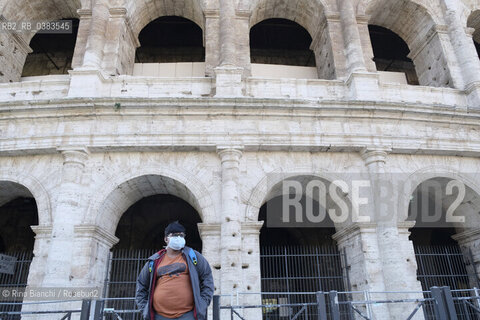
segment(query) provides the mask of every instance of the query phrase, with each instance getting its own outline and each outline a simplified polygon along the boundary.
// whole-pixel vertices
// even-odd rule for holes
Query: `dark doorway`
[[[411,59],[407,57],[410,51],[407,44],[398,35],[386,28],[374,25],[368,25],[369,32],[374,55],[373,59],[376,65],[377,71],[384,71],[401,72],[405,73],[407,79],[407,83],[411,85],[417,85],[419,84],[417,75],[415,69],[415,67]]]
[[[194,22],[185,18],[174,16],[165,16],[156,19],[148,24],[139,34],[139,40],[141,45],[136,52],[135,63],[155,63],[178,62],[205,62],[205,50],[203,43],[202,29]]]
[[[72,21],[72,33],[37,33],[32,39],[30,43],[33,52],[27,55],[26,60],[21,77],[63,74],[68,74],[68,70],[71,70],[71,66],[78,32],[79,23],[79,19],[63,19]]]
[[[282,212],[269,213],[268,210],[282,207],[277,204],[282,201],[282,197],[278,196],[271,199],[260,208],[259,220],[264,222],[260,234],[260,254],[261,276],[262,296],[263,303],[278,304],[287,304],[310,303],[316,301],[315,291],[346,291],[349,286],[348,276],[343,266],[345,262],[345,255],[339,251],[332,236],[335,232],[334,224],[328,217],[317,227],[269,227],[268,218],[281,213]],[[317,319],[317,312],[314,306],[308,307],[302,311],[300,307],[263,308],[263,319],[288,319],[297,316],[297,319]],[[353,319],[349,310],[342,305],[341,310],[342,319]],[[299,201],[305,207],[306,198],[304,195]],[[347,295],[339,296],[339,300],[348,299]],[[318,202],[315,201],[313,208],[318,208]]]
[[[201,252],[202,242],[196,224],[201,222],[200,215],[190,204],[178,197],[168,194],[159,194],[144,198],[132,205],[122,216],[117,226],[116,235],[120,240],[113,248],[111,254],[107,280],[107,294],[109,298],[120,298],[109,302],[108,306],[117,310],[135,310],[136,306],[134,302],[136,281],[137,277],[148,258],[150,256],[164,247],[164,229],[171,222],[178,220],[186,229],[186,244],[191,247]],[[122,315],[123,320],[142,320],[141,314],[131,312]],[[105,319],[117,319],[113,316],[107,315]]]
[[[8,202],[0,207],[0,253],[16,258],[14,274],[0,273],[0,287],[3,287],[21,290],[27,286],[27,281],[31,262],[33,258],[33,251],[35,236],[31,228],[32,225],[38,225],[38,218],[36,202],[33,198],[27,197],[19,197]],[[21,305],[17,304],[11,304],[9,305],[0,305],[0,312],[13,312],[21,310]],[[20,316],[13,316],[7,319],[15,320],[20,319]]]
[[[315,66],[315,57],[314,53],[310,48],[312,39],[309,33],[301,26],[298,23],[285,19],[274,18],[265,20],[252,27],[250,31],[250,39],[251,63],[291,65],[300,66]]]

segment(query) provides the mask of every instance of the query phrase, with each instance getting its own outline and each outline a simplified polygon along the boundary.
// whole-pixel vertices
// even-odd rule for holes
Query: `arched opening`
[[[191,20],[177,16],[164,16],[151,21],[139,34],[140,47],[136,49],[134,74],[139,74],[159,76],[204,76],[205,49],[203,43],[203,32],[200,26]]]
[[[270,64],[300,66],[315,67],[315,56],[310,47],[312,39],[307,30],[297,23],[286,19],[273,18],[262,21],[251,28],[250,33],[250,47],[251,63]]]
[[[346,291],[350,286],[347,273],[344,267],[345,259],[344,253],[340,252],[332,237],[336,230],[334,224],[327,210],[335,209],[338,215],[341,210],[337,202],[333,201],[329,190],[331,183],[325,179],[311,176],[298,176],[285,179],[273,186],[259,212],[258,221],[265,221],[260,231],[260,247],[261,291],[269,293],[261,295],[264,303],[291,304],[316,302],[315,292],[335,290],[340,291]],[[271,308],[263,310],[263,319],[275,319],[283,317],[294,317],[301,307],[290,308]],[[295,208],[291,206],[285,207],[285,199],[291,199],[298,197],[299,207]],[[298,188],[291,189],[287,194],[284,189],[285,183],[297,183]],[[347,308],[340,307],[343,314],[348,315]],[[314,308],[307,310],[308,314],[315,314]],[[313,186],[312,193],[306,191],[309,187]],[[342,201],[349,202],[345,197],[341,196]],[[317,183],[327,187],[323,189]],[[296,214],[301,211],[301,218]],[[345,299],[345,295],[338,298]],[[340,190],[334,189],[340,194]],[[288,221],[285,220],[288,215]]]
[[[467,21],[467,26],[474,29],[473,35],[472,36],[473,40],[477,53],[480,59],[480,10],[476,10],[472,12]]]
[[[401,38],[407,44],[410,51],[408,56],[413,62],[418,79],[418,83],[423,86],[446,87],[453,87],[454,85],[446,56],[442,39],[437,31],[436,26],[442,24],[442,22],[438,12],[432,13],[436,8],[427,8],[413,1],[409,0],[388,1],[384,0],[375,0],[369,2],[366,13],[370,17],[368,21],[369,25],[380,26],[393,32]]]
[[[414,246],[417,265],[417,278],[425,291],[434,286],[448,286],[453,290],[463,290],[479,286],[479,280],[472,253],[468,244],[456,242],[456,235],[469,228],[475,228],[478,224],[478,217],[480,198],[474,191],[463,183],[453,179],[444,177],[436,177],[424,181],[417,186],[411,197],[409,205],[408,216],[410,221],[415,221],[415,226],[410,229],[410,239]],[[456,307],[458,316],[466,317],[465,312],[469,313],[473,310],[467,310],[459,303]],[[426,314],[432,316],[434,312],[431,305],[425,309]],[[466,222],[455,222],[458,217],[464,217]]]
[[[32,261],[35,236],[31,228],[34,225],[38,225],[38,215],[37,206],[33,196],[28,189],[23,186],[12,182],[0,181],[0,253],[12,257],[16,259],[11,270],[7,273],[0,273],[0,286],[3,287],[13,288],[21,290],[27,286],[27,282],[30,265]],[[20,311],[21,305],[10,304],[12,305],[0,305],[0,312]]]
[[[270,78],[336,79],[337,75],[334,59],[334,52],[332,48],[331,35],[322,2],[305,0],[293,1],[269,0],[252,1],[250,24],[250,51],[251,73],[252,77]]]
[[[71,66],[78,32],[79,23],[79,19],[62,19],[61,21],[72,21],[71,30],[67,30],[71,25],[66,23],[58,33],[50,33],[37,32],[30,42],[30,46],[33,51],[27,55],[25,63],[23,67],[22,77],[52,75],[68,74],[68,70],[72,70]]]
[[[199,251],[202,249],[202,244],[196,224],[201,222],[200,217],[195,209],[187,202],[175,196],[168,194],[160,194],[144,198],[132,205],[122,216],[118,224],[115,236],[121,240],[114,246],[113,250],[126,250],[149,249],[157,251],[165,246],[163,231],[170,222],[178,220],[184,225],[187,230],[186,243],[191,247]]]
[[[368,27],[372,46],[374,54],[374,61],[378,71],[389,72],[382,75],[385,77],[385,81],[391,81],[395,83],[407,83],[411,85],[417,85],[419,84],[414,65],[412,61],[408,56],[410,51],[407,44],[397,35],[393,32],[383,27],[373,25],[369,25]]]
[[[104,204],[104,208],[110,208],[106,213],[108,220],[116,226],[115,236],[120,240],[111,250],[108,271],[109,277],[106,284],[108,288],[107,297],[112,298],[133,298],[128,300],[122,299],[110,301],[108,306],[120,310],[134,310],[136,307],[134,302],[136,281],[137,277],[149,256],[165,247],[164,236],[164,229],[171,222],[178,220],[186,229],[186,245],[198,250],[202,251],[202,242],[196,224],[202,221],[200,214],[197,210],[198,205],[188,187],[174,179],[157,175],[145,175],[130,180],[119,185],[108,197]]]

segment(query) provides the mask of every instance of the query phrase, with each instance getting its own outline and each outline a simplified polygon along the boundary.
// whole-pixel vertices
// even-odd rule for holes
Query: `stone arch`
[[[468,17],[467,22],[467,27],[471,28],[473,29],[473,33],[472,35],[475,45],[477,49],[477,53],[480,58],[480,8],[475,9],[477,10],[472,11]]]
[[[324,22],[325,16],[326,6],[323,1],[317,0],[283,1],[277,0],[259,0],[252,2],[251,8],[250,28],[264,20],[272,18],[282,18],[296,22],[307,30],[314,40],[320,26]]]
[[[392,1],[386,0],[371,0],[365,7],[365,14],[367,15],[369,24],[383,27],[388,29],[400,36],[407,44],[410,50],[409,56],[413,61],[415,65],[420,84],[421,85],[443,87],[449,87],[453,86],[453,81],[449,69],[444,66],[448,65],[442,42],[441,37],[446,34],[446,28],[443,20],[437,8],[433,8],[424,4],[419,1],[407,0]]]
[[[310,48],[314,53],[316,63],[318,79],[335,79],[343,76],[344,70],[341,64],[342,58],[339,53],[342,49],[336,48],[334,51],[332,40],[340,36],[339,31],[336,25],[338,13],[328,7],[324,0],[304,0],[292,1],[270,0],[258,0],[251,3],[250,10],[251,14],[249,22],[249,26],[250,30],[260,22],[270,19],[278,18],[293,21],[305,29],[312,39]],[[333,17],[333,21],[327,22],[327,16]]]
[[[18,197],[34,197],[37,207],[39,225],[46,226],[52,225],[53,219],[52,221],[51,202],[50,197],[47,191],[39,180],[32,176],[17,171],[9,170],[0,170],[0,185],[5,184],[9,186],[13,192],[6,194],[0,191],[0,206]],[[0,188],[1,191],[4,188]]]
[[[62,6],[53,0],[19,0],[17,1],[7,1],[2,11],[2,14],[7,21],[48,21],[65,18],[79,18],[77,10],[81,8],[81,0],[67,0],[62,2]],[[23,33],[27,44],[34,35],[33,33]]]
[[[118,223],[124,212],[133,204],[142,198],[157,194],[167,193],[178,197],[189,203],[192,207],[196,209],[203,222],[216,219],[212,200],[206,188],[201,181],[192,176],[192,174],[178,170],[162,167],[145,167],[126,171],[116,175],[114,179],[109,180],[97,190],[95,199],[92,202],[87,212],[86,221],[87,224],[95,224],[114,234]]]
[[[65,0],[60,7],[57,2],[53,0],[20,0],[18,1],[7,1],[0,12],[4,19],[8,21],[48,21],[72,18],[78,18],[77,10],[81,8],[80,0]],[[35,33],[30,32],[14,33],[4,32],[0,34],[0,49],[1,53],[0,58],[0,82],[15,82],[20,79],[25,61],[28,53],[33,52],[29,45]]]
[[[260,209],[269,199],[276,195],[271,192],[278,184],[287,179],[299,176],[305,176],[316,177],[331,182],[338,180],[345,180],[344,178],[326,171],[321,170],[314,171],[310,168],[292,168],[291,170],[279,169],[273,171],[265,175],[257,184],[253,189],[251,195],[246,204],[245,217],[245,221],[257,221]],[[351,203],[350,192],[345,198]]]
[[[137,39],[140,32],[147,24],[159,17],[166,16],[179,16],[190,20],[194,22],[205,32],[205,21],[203,9],[200,0],[181,0],[177,1],[166,2],[162,1],[127,1],[127,10],[133,33]]]
[[[477,184],[474,179],[458,172],[458,170],[445,166],[429,166],[416,171],[408,176],[404,183],[404,186],[399,195],[399,200],[398,204],[399,208],[398,212],[401,221],[405,220],[408,217],[409,203],[411,196],[420,184],[426,181],[437,178],[444,178],[457,180],[464,184],[467,188],[467,200],[475,196],[480,200],[480,185]],[[479,215],[476,223],[480,224],[480,215]],[[479,203],[475,206],[480,206],[480,201]],[[476,217],[469,217],[474,219]]]

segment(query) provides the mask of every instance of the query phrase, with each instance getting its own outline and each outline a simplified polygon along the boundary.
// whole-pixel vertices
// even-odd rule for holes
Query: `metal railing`
[[[221,310],[225,310],[231,320],[257,320],[261,317],[271,319],[264,316],[273,311],[282,311],[281,319],[296,320],[314,319],[319,320],[337,320],[350,319],[351,314],[342,312],[345,308],[351,310],[355,315],[355,319],[363,319],[367,320],[382,319],[382,311],[378,307],[389,305],[402,306],[402,312],[395,314],[397,318],[403,315],[405,320],[409,320],[417,316],[421,316],[421,309],[425,315],[426,306],[430,305],[433,311],[433,319],[440,320],[480,319],[480,292],[477,288],[462,290],[452,290],[448,287],[433,287],[427,291],[409,292],[405,291],[389,292],[356,291],[344,292],[331,291],[327,292],[303,293],[315,296],[315,302],[297,303],[243,303],[239,300],[248,301],[252,295],[261,295],[267,293],[238,293],[234,295],[215,295],[213,299],[213,320],[225,320],[225,314],[220,318]],[[80,314],[80,320],[102,320],[106,319],[125,320],[132,316],[141,316],[141,311],[136,309],[120,309],[108,307],[107,303],[112,300],[134,300],[134,298],[105,298],[93,300],[70,300],[39,302],[18,302],[23,311],[0,312],[0,320],[12,320],[24,315],[33,315],[46,316],[50,320],[70,320],[73,314]],[[74,303],[78,304],[79,308],[61,308],[62,303]],[[259,309],[255,317],[248,318],[245,314],[254,309]],[[372,298],[376,295],[380,295],[384,298]],[[54,304],[54,307],[44,307],[49,304]],[[36,305],[44,308],[30,308]],[[348,300],[341,296],[353,298]],[[284,296],[287,293],[276,293]],[[395,294],[399,298],[391,298]],[[459,313],[459,309],[463,309],[463,313]],[[229,303],[221,304],[222,300]]]
[[[33,255],[33,251],[20,251],[16,252],[9,252],[8,255],[16,258],[14,274],[0,273],[0,287],[5,288],[9,288],[16,289],[19,291],[27,286],[27,281],[30,265],[32,261]],[[0,306],[0,313],[20,311],[21,305],[17,304],[5,304],[1,303]],[[20,318],[18,316],[15,320]]]
[[[48,314],[48,320],[53,320],[52,316],[57,315],[59,320],[70,320],[73,314],[80,314],[80,320],[89,320],[90,314],[90,309],[92,302],[91,300],[59,300],[55,301],[47,301],[25,302],[0,302],[0,307],[10,306],[10,307],[14,306],[16,311],[0,311],[0,320],[14,320],[21,319],[22,316],[29,315],[46,316],[42,319],[47,319],[46,317]],[[61,305],[67,303],[76,303],[74,302],[81,303],[81,307],[78,309],[74,309],[62,308]],[[48,305],[56,305],[49,310]]]
[[[395,316],[402,315],[408,320],[421,315],[422,311],[425,318],[440,320],[467,320],[480,319],[480,290],[476,288],[465,290],[452,290],[448,287],[433,287],[427,291],[409,292],[405,291],[391,292],[381,292],[361,291],[339,292],[335,291],[308,293],[316,296],[316,302],[304,303],[276,303],[240,304],[236,303],[239,299],[230,299],[230,303],[221,304],[221,298],[226,296],[215,295],[213,299],[213,320],[220,320],[221,310],[226,310],[231,320],[250,320],[244,314],[252,309],[261,309],[263,319],[271,319],[266,313],[284,308],[282,319],[297,320],[313,319],[318,320],[340,320],[353,318],[351,313],[342,311],[348,309],[355,314],[354,319],[363,319],[367,320],[380,319],[377,313],[379,306],[391,305],[402,306],[402,312]],[[384,298],[373,299],[374,295],[380,295]],[[399,298],[390,298],[396,294]],[[352,298],[348,299],[342,298],[342,296]],[[378,309],[375,313],[374,308]],[[430,309],[431,314],[427,313]],[[282,295],[287,293],[278,293]]]

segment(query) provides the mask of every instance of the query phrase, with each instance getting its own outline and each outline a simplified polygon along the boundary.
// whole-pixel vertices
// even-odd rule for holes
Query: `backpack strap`
[[[196,266],[197,264],[197,258],[195,253],[193,249],[191,247],[188,254],[190,258],[191,259],[193,264]]]

